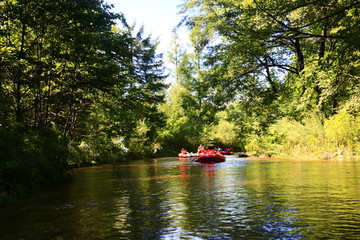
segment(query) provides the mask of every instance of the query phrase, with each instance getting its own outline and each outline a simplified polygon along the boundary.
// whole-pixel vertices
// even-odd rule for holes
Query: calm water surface
[[[109,239],[360,239],[360,163],[356,161],[299,161],[268,159],[243,159],[228,155],[226,162],[214,164],[202,164],[175,158],[166,158],[136,161],[115,165],[99,166],[75,170],[76,181],[70,184],[34,194],[19,203],[0,209],[0,239],[72,239],[76,240]]]

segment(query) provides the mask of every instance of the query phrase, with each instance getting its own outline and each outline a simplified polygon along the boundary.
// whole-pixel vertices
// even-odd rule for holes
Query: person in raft
[[[224,151],[228,152],[232,152],[234,150],[232,148],[228,148]]]
[[[188,154],[188,151],[186,149],[182,148],[181,151],[182,154]]]
[[[206,151],[207,154],[216,154],[217,152],[215,148],[211,146],[212,147],[208,147]]]
[[[200,154],[204,153],[205,151],[205,150],[202,144],[200,144],[197,150],[197,153]]]

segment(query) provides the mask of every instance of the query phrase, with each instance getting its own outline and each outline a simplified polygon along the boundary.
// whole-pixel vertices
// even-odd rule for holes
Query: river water
[[[136,161],[115,165],[95,166],[75,170],[76,181],[70,184],[46,190],[33,194],[17,204],[0,208],[0,239],[37,239],[52,239],[56,240],[67,239],[82,240],[105,239],[360,239],[360,161],[302,161],[271,159],[249,159],[227,156],[226,162],[214,164],[202,164],[176,158],[165,158]]]

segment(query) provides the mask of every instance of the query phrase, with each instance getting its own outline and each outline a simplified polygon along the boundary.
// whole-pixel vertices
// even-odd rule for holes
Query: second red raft
[[[213,163],[224,162],[226,158],[225,157],[224,155],[217,153],[206,153],[198,156],[195,160],[195,162],[211,162]]]

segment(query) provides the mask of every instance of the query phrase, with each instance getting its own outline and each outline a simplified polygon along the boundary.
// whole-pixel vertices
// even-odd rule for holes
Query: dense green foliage
[[[144,36],[142,28],[136,33],[133,26],[128,26],[123,15],[111,13],[111,7],[100,0],[83,1],[79,0],[50,1],[45,0],[6,0],[0,2],[0,156],[0,202],[4,199],[30,191],[44,185],[63,181],[68,175],[68,166],[70,162],[79,165],[97,162],[119,161],[126,156],[142,156],[152,151],[152,141],[156,136],[157,130],[164,122],[162,114],[157,111],[157,105],[163,101],[165,85],[162,81],[165,77],[161,57],[155,51],[158,44],[148,36]],[[140,147],[143,143],[148,146],[145,150]],[[116,27],[116,21],[124,23]]]
[[[234,124],[233,129],[237,134],[240,143],[232,142],[239,147],[257,153],[328,156],[339,151],[350,155],[359,154],[360,143],[357,137],[359,127],[360,87],[359,81],[360,75],[360,34],[358,26],[360,21],[360,2],[356,0],[323,0],[319,1],[299,0],[294,1],[262,0],[185,0],[182,7],[185,25],[189,28],[193,51],[183,52],[178,42],[172,50],[172,61],[175,68],[176,88],[183,88],[186,94],[177,95],[181,102],[193,101],[191,109],[186,105],[178,106],[176,111],[184,114],[197,116],[196,120],[179,118],[168,121],[168,131],[186,126],[186,130],[198,125],[195,140],[208,139],[219,139],[215,126],[227,122]],[[178,139],[179,134],[177,129],[167,134],[167,138]],[[340,137],[333,126],[337,126],[344,131]],[[216,116],[221,110],[226,112]],[[191,144],[191,137],[186,141]],[[180,119],[184,121],[175,122]]]

